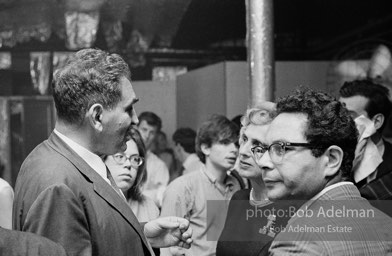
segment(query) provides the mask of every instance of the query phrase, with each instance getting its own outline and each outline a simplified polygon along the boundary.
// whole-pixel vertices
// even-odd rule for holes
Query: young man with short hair
[[[237,180],[227,174],[229,170],[233,168],[238,154],[238,128],[229,120],[225,117],[220,115],[214,115],[207,121],[202,124],[198,131],[196,138],[196,152],[200,159],[204,164],[200,169],[175,179],[168,187],[164,195],[162,207],[161,216],[167,216],[172,215],[185,217],[189,219],[193,232],[194,241],[192,245],[191,249],[179,252],[175,247],[170,248],[172,254],[193,255],[203,256],[208,255],[215,255],[217,241],[224,225],[229,201],[232,195],[241,188]]]
[[[196,133],[193,129],[189,128],[178,128],[174,133],[172,137],[174,144],[175,144],[174,149],[174,153],[176,157],[182,164],[183,171],[182,172],[182,176],[196,170],[200,169],[203,163],[200,160],[196,153],[195,144],[196,137]]]
[[[160,131],[162,127],[162,123],[161,118],[152,112],[142,112],[138,118],[139,120],[138,129],[142,137],[147,150],[145,159],[146,163],[147,179],[142,189],[143,193],[154,200],[158,207],[161,207],[162,200],[163,194],[169,181],[170,176],[169,171],[165,163],[156,155],[151,151],[151,147],[158,131]]]

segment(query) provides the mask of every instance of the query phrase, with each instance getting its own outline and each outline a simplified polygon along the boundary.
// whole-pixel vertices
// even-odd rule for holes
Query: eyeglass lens
[[[128,157],[126,155],[120,154],[115,154],[114,157],[115,161],[120,164],[124,164],[128,159],[132,165],[139,166],[143,163],[143,158],[139,156],[135,155]]]
[[[282,159],[285,153],[285,145],[284,145],[280,143],[273,143],[268,147],[258,146],[252,149],[252,151],[254,154],[257,160],[260,160],[263,155],[268,151],[271,159],[272,161],[277,163],[282,161]]]

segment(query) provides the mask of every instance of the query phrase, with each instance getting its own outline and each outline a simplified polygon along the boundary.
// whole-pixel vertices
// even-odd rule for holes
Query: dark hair
[[[383,130],[387,123],[388,117],[390,116],[391,112],[392,105],[388,97],[389,93],[389,89],[381,85],[376,83],[369,79],[365,79],[363,80],[356,80],[349,82],[345,82],[341,88],[339,92],[341,97],[345,98],[349,97],[358,96],[362,96],[368,99],[368,102],[365,108],[365,110],[370,118],[372,118],[379,113],[383,114],[385,119],[383,124],[380,128],[380,132]]]
[[[189,128],[180,128],[176,130],[173,135],[172,138],[175,144],[179,144],[184,148],[185,152],[190,153],[195,153],[195,143],[196,133],[193,129]]]
[[[204,122],[198,130],[196,138],[196,143],[195,147],[196,149],[196,153],[202,162],[205,163],[205,156],[201,149],[201,145],[204,144],[210,147],[215,143],[219,143],[226,144],[234,142],[234,143],[238,143],[238,135],[239,133],[237,125],[224,116],[215,114],[210,117],[206,122]]]
[[[162,123],[161,118],[154,113],[152,112],[143,112],[139,115],[138,120],[139,118],[139,124],[144,120],[146,121],[148,125],[152,126],[157,127],[157,131],[160,131],[162,127]]]
[[[355,124],[348,111],[338,100],[322,92],[316,92],[308,88],[301,87],[296,90],[295,94],[279,99],[277,103],[277,116],[281,113],[302,113],[307,115],[307,128],[304,135],[308,142],[317,145],[317,148],[312,149],[312,154],[316,157],[320,157],[330,145],[334,145],[338,146],[342,149],[344,154],[341,169],[342,179],[346,180],[350,178],[355,149],[356,148],[358,133]]]
[[[244,115],[240,114],[236,116],[231,119],[231,121],[237,125],[238,129],[242,128],[241,127],[241,120],[243,116]]]
[[[66,64],[63,68],[59,69],[54,73],[52,85],[53,89],[53,95],[58,117],[63,120],[72,123],[80,124],[89,108],[96,103],[100,103],[104,108],[111,109],[116,106],[121,99],[121,91],[119,84],[122,78],[130,79],[131,74],[128,66],[124,60],[117,54],[110,54],[98,49],[85,49],[77,52]]]
[[[142,201],[143,197],[141,190],[141,186],[143,185],[147,178],[146,165],[145,160],[146,162],[146,151],[144,143],[140,134],[138,130],[133,128],[132,130],[131,128],[131,137],[132,139],[135,143],[139,152],[139,155],[145,159],[138,169],[136,178],[134,183],[132,187],[127,191],[126,196],[127,199],[131,198],[133,200],[140,201],[138,202]]]

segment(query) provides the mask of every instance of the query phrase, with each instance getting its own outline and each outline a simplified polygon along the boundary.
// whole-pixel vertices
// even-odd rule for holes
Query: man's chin
[[[285,200],[287,199],[287,196],[282,192],[277,190],[271,189],[273,190],[269,189],[268,188],[267,196],[271,202],[272,201]]]

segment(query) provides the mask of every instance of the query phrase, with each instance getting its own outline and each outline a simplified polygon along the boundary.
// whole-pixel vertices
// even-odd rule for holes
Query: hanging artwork
[[[98,28],[99,18],[99,10],[95,11],[87,12],[69,11],[65,13],[66,29],[67,40],[66,45],[68,49],[75,50],[91,47],[95,41]]]
[[[0,70],[3,69],[10,69],[11,67],[11,53],[9,52],[0,52]]]
[[[187,72],[187,67],[181,66],[176,66],[172,67],[154,67],[153,70],[152,76],[152,80],[157,81],[169,81],[176,80],[176,77]]]
[[[110,52],[119,52],[120,50],[120,45],[122,38],[122,34],[123,30],[122,28],[122,24],[120,20],[118,20],[114,22],[103,22],[103,29],[107,45]]]
[[[127,63],[133,68],[143,66],[146,64],[145,53],[147,52],[148,48],[148,44],[147,42],[140,32],[136,30],[132,31],[132,32],[129,40],[125,47],[124,54],[126,58]]]
[[[50,64],[51,64],[50,53],[48,52],[31,52],[30,55],[30,72],[32,80],[33,87],[35,91],[36,91],[41,95],[47,95],[49,91]]]
[[[0,47],[13,47],[18,43],[22,43],[30,41],[32,39],[42,42],[46,42],[50,38],[52,30],[51,25],[51,9],[52,5],[46,1],[33,1],[20,6],[19,4],[13,8],[3,10],[0,3]]]

